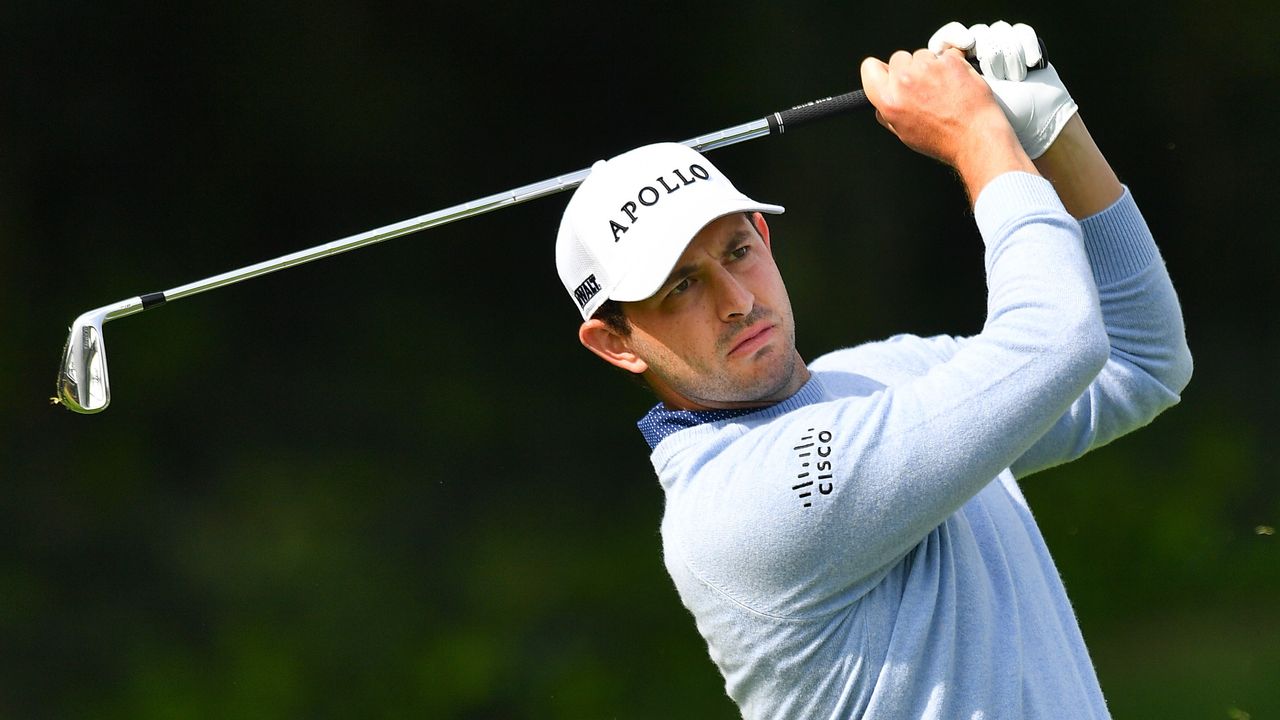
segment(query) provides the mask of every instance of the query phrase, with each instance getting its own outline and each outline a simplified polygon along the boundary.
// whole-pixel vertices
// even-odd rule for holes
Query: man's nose
[[[717,294],[718,312],[721,319],[727,322],[737,321],[749,314],[754,306],[754,296],[739,280],[735,275],[724,268],[720,268],[717,274]]]

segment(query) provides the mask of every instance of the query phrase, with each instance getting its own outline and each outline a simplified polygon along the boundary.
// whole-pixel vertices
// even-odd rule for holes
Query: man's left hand
[[[1030,26],[999,21],[991,25],[979,24],[967,27],[958,22],[948,23],[933,34],[928,44],[929,50],[938,55],[950,48],[956,48],[978,62],[983,77],[991,87],[1025,151],[1033,159],[1040,157],[1050,146],[1078,109],[1052,65],[1040,70],[1028,70],[1041,62],[1040,45],[1034,30]]]

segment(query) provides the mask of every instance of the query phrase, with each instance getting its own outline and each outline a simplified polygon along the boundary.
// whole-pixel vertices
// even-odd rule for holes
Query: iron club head
[[[102,327],[108,308],[102,308],[81,315],[75,320],[70,329],[57,379],[57,394],[54,399],[69,409],[82,414],[96,413],[105,409],[111,401]]]
[[[157,294],[133,298],[86,312],[76,318],[70,329],[56,383],[56,394],[53,401],[79,413],[88,414],[100,412],[111,402],[103,332],[103,324],[113,319],[133,314],[163,302],[163,294]]]

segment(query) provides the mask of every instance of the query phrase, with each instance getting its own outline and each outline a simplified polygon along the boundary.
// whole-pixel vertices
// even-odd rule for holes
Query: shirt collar
[[[733,409],[693,410],[671,410],[660,402],[636,423],[652,451],[664,439],[675,432],[700,425],[731,419],[762,410],[762,407]]]

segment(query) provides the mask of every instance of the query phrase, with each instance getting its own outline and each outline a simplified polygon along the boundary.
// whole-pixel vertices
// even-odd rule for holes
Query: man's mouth
[[[730,350],[727,354],[730,357],[746,355],[751,353],[767,344],[772,337],[775,325],[762,323],[758,325],[748,328],[744,335]]]

